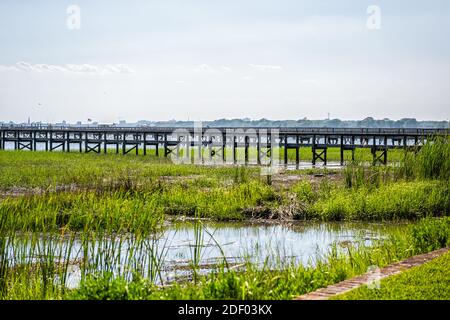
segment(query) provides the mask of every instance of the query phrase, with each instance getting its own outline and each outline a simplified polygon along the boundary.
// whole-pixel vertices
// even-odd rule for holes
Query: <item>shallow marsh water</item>
[[[68,287],[77,287],[82,275],[102,271],[110,271],[117,275],[131,276],[131,270],[138,270],[144,276],[159,284],[191,277],[194,269],[201,274],[213,271],[218,265],[233,268],[243,268],[245,262],[250,262],[260,267],[278,268],[291,263],[307,265],[327,252],[335,245],[344,252],[347,246],[367,245],[384,238],[391,232],[404,228],[406,224],[288,222],[282,223],[241,222],[223,223],[185,221],[171,223],[161,232],[148,235],[142,238],[132,234],[114,235],[95,235],[91,236],[72,234],[63,236],[54,234],[46,235],[17,235],[7,243],[9,266],[31,264],[55,261],[66,268],[64,279],[57,277],[57,281]]]

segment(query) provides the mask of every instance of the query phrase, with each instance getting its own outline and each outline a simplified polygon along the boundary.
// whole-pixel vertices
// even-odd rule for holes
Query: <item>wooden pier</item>
[[[208,159],[220,158],[223,162],[238,163],[237,150],[244,150],[244,164],[251,164],[250,157],[251,149],[256,150],[255,164],[261,164],[266,160],[273,161],[274,148],[280,148],[280,164],[289,164],[288,151],[295,150],[295,165],[300,163],[300,148],[307,147],[311,148],[313,165],[320,163],[327,164],[327,148],[340,148],[340,163],[344,164],[345,154],[350,152],[353,160],[356,148],[370,148],[374,163],[387,164],[388,150],[401,148],[416,150],[423,146],[430,137],[449,135],[449,129],[409,129],[373,128],[277,128],[273,127],[261,128],[203,128],[199,130],[194,128],[156,127],[81,127],[67,126],[63,127],[49,126],[2,126],[0,128],[0,149],[61,151],[87,153],[105,153],[113,151],[124,154],[133,153],[147,155],[149,150],[155,150],[155,154],[159,157],[161,149],[164,157],[177,153],[182,149],[187,150],[186,155],[193,148]]]

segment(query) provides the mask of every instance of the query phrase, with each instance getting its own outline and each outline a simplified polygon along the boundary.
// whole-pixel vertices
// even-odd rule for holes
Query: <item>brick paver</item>
[[[374,278],[375,272],[369,272],[338,283],[295,298],[295,300],[326,300],[336,295],[345,293],[366,284]],[[410,268],[421,265],[442,255],[450,251],[450,247],[448,247],[423,254],[414,256],[407,259],[387,266],[377,271],[377,281],[399,273]]]

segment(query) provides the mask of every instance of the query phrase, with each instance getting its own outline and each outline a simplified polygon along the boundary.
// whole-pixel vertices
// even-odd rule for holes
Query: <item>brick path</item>
[[[295,298],[295,300],[326,300],[338,294],[342,294],[359,287],[374,279],[374,272],[368,272],[359,276],[339,282],[339,283],[322,288],[315,291]],[[376,279],[380,280],[399,273],[410,268],[421,265],[450,251],[450,247],[448,247],[423,254],[414,256],[407,259],[387,266],[381,269],[377,270]]]

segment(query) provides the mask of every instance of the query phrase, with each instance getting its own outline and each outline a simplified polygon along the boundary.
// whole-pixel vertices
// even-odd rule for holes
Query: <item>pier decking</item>
[[[410,148],[416,150],[423,146],[430,137],[449,134],[449,129],[402,129],[380,128],[276,128],[272,127],[264,128],[259,127],[249,128],[200,128],[202,129],[171,127],[113,127],[91,126],[79,127],[67,126],[63,127],[51,126],[8,126],[0,126],[0,149],[12,148],[16,150],[77,151],[83,153],[105,153],[112,148],[117,153],[125,154],[133,152],[137,155],[141,149],[143,155],[147,155],[149,149],[154,149],[158,157],[162,148],[162,155],[166,157],[174,153],[178,154],[181,149],[188,150],[193,148],[210,159],[220,157],[225,162],[237,163],[237,150],[244,150],[245,165],[249,163],[249,150],[253,147],[256,151],[256,164],[261,164],[264,159],[273,160],[273,148],[282,148],[280,163],[288,164],[288,150],[295,150],[295,161],[298,166],[300,159],[300,147],[310,147],[312,151],[312,165],[321,162],[327,164],[327,148],[339,148],[341,165],[344,161],[344,154],[349,151],[354,159],[355,148],[370,148],[374,162],[387,163],[388,150],[401,148],[405,149]],[[230,156],[226,160],[226,153]]]

